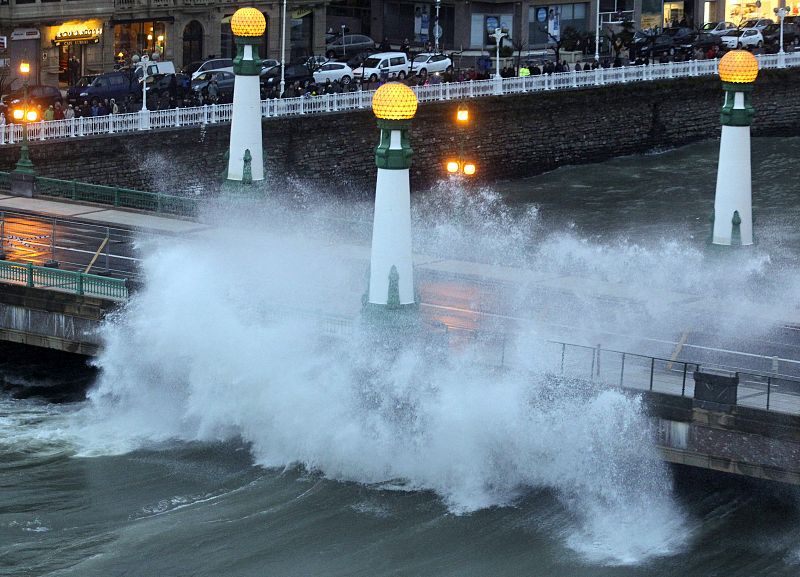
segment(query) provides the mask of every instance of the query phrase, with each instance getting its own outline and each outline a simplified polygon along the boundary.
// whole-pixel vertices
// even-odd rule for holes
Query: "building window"
[[[589,3],[577,3],[575,4],[549,5],[534,6],[529,9],[529,45],[546,45],[561,37],[561,33],[569,28],[579,32],[585,32],[594,28],[588,23],[589,13]],[[618,0],[618,4],[622,5],[622,0]],[[601,9],[605,6],[601,3]]]
[[[123,54],[122,59],[128,59],[134,54],[151,56],[156,53],[163,58],[166,42],[166,27],[164,21],[147,21],[143,22],[119,23],[114,25],[114,51],[115,55]]]
[[[196,20],[192,20],[185,27],[183,33],[183,61],[184,66],[193,62],[202,60],[203,56],[203,29],[201,24]]]

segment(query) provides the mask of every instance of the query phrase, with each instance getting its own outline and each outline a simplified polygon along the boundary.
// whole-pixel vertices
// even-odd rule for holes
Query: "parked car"
[[[672,37],[664,34],[648,38],[650,40],[639,44],[637,51],[639,56],[650,58],[658,57],[664,55],[672,56],[676,54],[677,50]]]
[[[767,27],[770,24],[774,22],[770,19],[752,19],[745,22],[739,26],[739,30],[755,29],[760,31]]]
[[[727,22],[709,22],[703,25],[700,30],[701,33],[711,34],[719,36],[723,36],[729,31],[735,30],[739,28],[734,23],[725,21]]]
[[[687,27],[673,27],[664,29],[663,34],[672,38],[676,52],[684,52],[692,49],[698,37],[698,33],[695,29]]]
[[[332,41],[327,44],[325,55],[329,58],[334,58],[341,57],[357,53],[369,49],[375,49],[376,45],[373,39],[368,36],[356,34],[338,36]]]
[[[54,104],[58,101],[63,101],[61,93],[57,87],[45,85],[32,85],[28,87],[28,99],[29,107],[41,106],[43,110]],[[11,121],[13,110],[19,108],[24,107],[24,89],[20,88],[4,95],[0,101],[0,107],[7,116],[7,120]]]
[[[275,59],[262,59],[261,63],[262,71],[265,70],[275,67],[280,65],[280,61]]]
[[[196,61],[191,63],[183,68],[183,73],[190,75],[192,81],[204,72],[215,70],[220,70],[228,72],[233,72],[233,60],[229,58],[218,58],[201,61]]]
[[[171,93],[173,88],[172,84],[174,79],[174,87],[175,95],[182,96],[186,94],[191,89],[191,81],[189,75],[180,74],[157,74],[152,76],[148,76],[147,83],[147,91],[154,91],[159,95],[165,92]]]
[[[285,67],[284,75],[286,86],[295,82],[305,83],[313,80],[313,77],[308,67],[304,64],[292,64]],[[268,89],[279,87],[281,79],[281,66],[277,66],[261,72],[260,81],[263,86]]]
[[[776,23],[772,23],[761,32],[764,39],[764,45],[775,51],[778,51],[780,47],[781,35],[781,29],[780,25]],[[784,25],[783,36],[783,44],[785,49],[795,43],[796,37],[794,26],[790,27]]]
[[[131,70],[122,70],[101,74],[91,77],[82,77],[77,84],[67,90],[67,101],[73,104],[84,101],[90,101],[95,98],[99,100],[115,98],[122,99],[131,94],[138,96],[141,92],[139,81]]]
[[[451,59],[444,54],[438,53],[420,53],[413,56],[411,64],[411,71],[423,75],[430,73],[443,72],[451,72],[453,68]]]
[[[233,98],[235,75],[233,72],[214,70],[209,71],[203,72],[191,81],[191,89],[200,97],[208,94],[208,87],[212,80],[216,81],[218,92],[218,103],[231,102]]]
[[[376,50],[373,49],[369,50],[364,50],[352,56],[348,56],[347,65],[353,70],[361,66],[365,60],[374,54]]]
[[[329,80],[332,82],[337,80],[346,85],[350,83],[353,77],[353,70],[347,64],[338,62],[327,62],[316,69],[313,73],[314,80],[318,83],[324,83]]]
[[[410,62],[406,54],[402,52],[386,52],[384,53],[377,53],[364,60],[361,66],[353,70],[353,76],[357,79],[368,80],[373,83],[382,77],[388,79],[396,78],[399,79],[405,79],[410,66]]]
[[[761,32],[754,28],[753,28],[728,32],[729,33],[721,38],[722,42],[726,48],[733,49],[747,47],[755,47],[759,48],[763,46],[764,42],[763,36]]]

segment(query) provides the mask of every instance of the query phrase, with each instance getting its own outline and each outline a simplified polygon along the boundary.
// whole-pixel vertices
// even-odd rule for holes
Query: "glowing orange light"
[[[38,111],[33,110],[29,110],[26,115],[26,118],[28,122],[32,122],[36,121],[38,117],[37,112]]]
[[[28,62],[22,61],[24,62],[21,62],[19,67],[20,73],[24,74],[28,74],[30,71],[30,65]]]
[[[22,120],[24,117],[24,111],[21,109],[14,109],[13,112],[13,118],[17,120]]]
[[[462,108],[460,108],[457,112],[457,121],[460,122],[464,123],[469,121],[469,113],[468,109]]]
[[[459,170],[459,163],[455,161],[450,161],[446,163],[446,168],[449,173],[457,173]]]
[[[241,8],[234,13],[230,22],[232,31],[235,36],[244,37],[255,37],[262,36],[266,28],[266,21],[264,15],[257,8],[248,7],[246,8]]]
[[[745,50],[733,50],[724,55],[719,64],[719,74],[721,81],[729,83],[750,83],[754,82],[758,74],[758,61],[753,54]]]
[[[407,120],[413,118],[417,110],[418,102],[416,95],[408,86],[395,82],[390,82],[379,87],[373,96],[372,103],[373,112],[377,118],[388,120]]]
[[[470,163],[466,163],[463,168],[463,170],[464,174],[470,176],[474,175],[476,171],[476,167],[475,164]]]

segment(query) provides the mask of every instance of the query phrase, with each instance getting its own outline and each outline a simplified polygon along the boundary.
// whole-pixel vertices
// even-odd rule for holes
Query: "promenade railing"
[[[613,68],[598,68],[594,70],[509,78],[459,82],[448,82],[412,87],[421,103],[561,90],[584,89],[614,84],[623,84],[714,75],[718,73],[718,59],[708,60],[695,60]],[[222,104],[102,116],[37,122],[28,126],[29,140],[40,141],[149,130],[174,128],[231,122],[232,104]],[[264,100],[261,104],[261,115],[266,118],[308,115],[359,110],[370,106],[374,90],[360,90],[353,92],[304,97]],[[757,55],[761,69],[774,69],[800,66],[800,53],[790,53],[783,55]],[[0,127],[0,145],[18,144],[22,137],[22,125],[8,124]]]
[[[28,287],[55,289],[80,295],[87,295],[120,300],[128,299],[128,288],[125,280],[48,267],[36,266],[30,263],[20,263],[8,261],[0,261],[0,281],[12,282],[22,284]]]

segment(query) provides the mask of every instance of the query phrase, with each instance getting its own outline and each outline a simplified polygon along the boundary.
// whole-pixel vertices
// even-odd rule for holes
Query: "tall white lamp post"
[[[599,66],[599,60],[600,56],[599,52],[600,44],[600,5],[599,0],[597,0],[596,25],[595,49],[595,53],[594,57]]]
[[[435,0],[435,25],[434,29],[435,47],[435,52],[439,54],[440,25],[439,27],[439,13],[441,4],[441,0]]]
[[[286,28],[287,0],[283,0],[283,4],[281,25],[282,29],[281,46],[281,69],[280,92],[279,97],[283,98],[285,86],[285,52]]]
[[[780,23],[780,45],[778,55],[778,64],[781,68],[785,67],[784,35],[784,19],[788,12],[784,6],[780,8],[775,8],[774,10],[775,14],[779,17]]]
[[[499,68],[500,60],[500,47],[501,39],[508,35],[503,32],[501,28],[495,28],[495,32],[490,37],[494,38],[496,42],[496,73],[495,78],[498,79],[500,78],[500,66]]]
[[[717,245],[753,245],[752,214],[752,193],[750,127],[754,113],[751,103],[751,95],[758,72],[758,60],[747,50],[734,50],[727,53],[719,62],[719,75],[726,95],[721,113],[722,127],[712,229],[712,244]]]
[[[375,93],[372,100],[372,108],[380,129],[380,141],[375,152],[377,175],[369,286],[366,307],[374,310],[401,309],[413,307],[415,302],[412,255],[409,170],[411,165],[412,153],[408,136],[418,103],[416,95],[410,88],[400,83],[392,82],[383,85]]]
[[[146,130],[150,128],[149,119],[149,112],[147,108],[147,89],[146,85],[147,73],[147,67],[149,63],[149,58],[145,53],[141,58],[137,55],[134,55],[131,59],[134,66],[142,71],[142,106],[140,110],[140,130]]]
[[[263,37],[266,26],[264,15],[256,8],[241,8],[235,12],[231,19],[231,28],[234,35],[237,51],[233,64],[235,78],[232,111],[227,180],[246,184],[264,179],[262,130],[261,123],[260,77],[261,65],[257,47]]]

